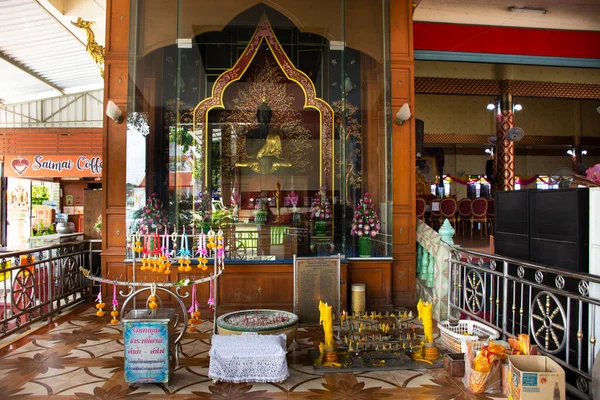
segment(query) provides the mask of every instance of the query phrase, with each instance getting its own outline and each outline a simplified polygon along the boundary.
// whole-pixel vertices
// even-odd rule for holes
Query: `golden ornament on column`
[[[512,95],[509,93],[503,93],[500,100],[500,111],[496,116],[496,120],[497,152],[496,156],[497,184],[497,189],[503,191],[510,190],[514,190],[515,178],[514,142],[507,139],[507,132],[514,127],[514,120],[512,108]]]

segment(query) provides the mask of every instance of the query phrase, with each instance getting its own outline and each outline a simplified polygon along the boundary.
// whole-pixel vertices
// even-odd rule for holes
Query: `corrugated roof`
[[[1,0],[0,8],[0,101],[11,103],[59,95],[65,93],[103,87],[103,82],[99,70],[85,49],[85,44],[80,41],[40,5],[34,0]]]

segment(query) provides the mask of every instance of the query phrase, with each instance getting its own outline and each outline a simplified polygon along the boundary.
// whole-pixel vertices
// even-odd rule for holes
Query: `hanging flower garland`
[[[192,296],[191,300],[192,304],[188,311],[191,316],[188,321],[189,325],[188,326],[188,332],[194,332],[197,330],[195,326],[201,323],[202,321],[200,318],[201,313],[198,309],[199,305],[197,299],[196,285],[195,282],[192,286]]]
[[[114,283],[113,286],[113,290],[112,309],[111,314],[112,318],[110,322],[112,323],[110,324],[116,324],[119,322],[117,318],[119,314],[118,308],[119,302],[118,304],[117,296],[116,283]]]
[[[212,278],[209,283],[209,298],[207,302],[209,309],[210,313],[214,313],[216,308],[216,302],[214,296],[214,281]]]
[[[105,308],[105,304],[102,300],[102,294],[101,287],[100,285],[100,290],[97,297],[96,302],[99,303],[95,305],[95,307],[98,311],[97,310],[96,314],[98,317],[103,317],[105,314],[106,313],[102,310]]]
[[[208,268],[208,264],[207,266],[209,255],[208,257],[207,245],[206,234],[202,231],[199,236],[198,247],[197,251],[198,259],[197,257],[198,262],[198,266],[202,271],[206,271]]]
[[[148,299],[148,308],[152,310],[157,309],[159,305],[158,302],[158,298],[156,294],[156,284],[155,282],[151,284],[151,294]]]

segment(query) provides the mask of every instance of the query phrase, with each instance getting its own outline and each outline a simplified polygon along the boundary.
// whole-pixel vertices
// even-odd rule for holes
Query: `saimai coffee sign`
[[[102,175],[102,158],[98,156],[80,156],[76,155],[70,156],[54,156],[35,155],[31,156],[4,156],[4,173],[6,177],[28,178],[45,177],[98,177]]]

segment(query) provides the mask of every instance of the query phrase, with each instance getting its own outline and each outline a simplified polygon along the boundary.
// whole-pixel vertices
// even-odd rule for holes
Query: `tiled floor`
[[[411,370],[321,374],[315,373],[306,354],[307,350],[315,345],[317,328],[300,329],[297,340],[288,351],[289,378],[281,384],[247,384],[213,383],[208,376],[211,323],[202,323],[198,332],[186,335],[183,340],[183,353],[172,380],[168,385],[149,384],[128,386],[123,379],[123,345],[120,325],[110,325],[108,317],[98,318],[90,306],[84,306],[67,315],[51,326],[46,326],[0,348],[0,400],[25,399],[92,399],[111,400],[134,399],[350,399],[371,400],[385,398],[398,399],[483,399],[487,396],[475,396],[467,392],[459,380],[450,378],[441,370]]]

